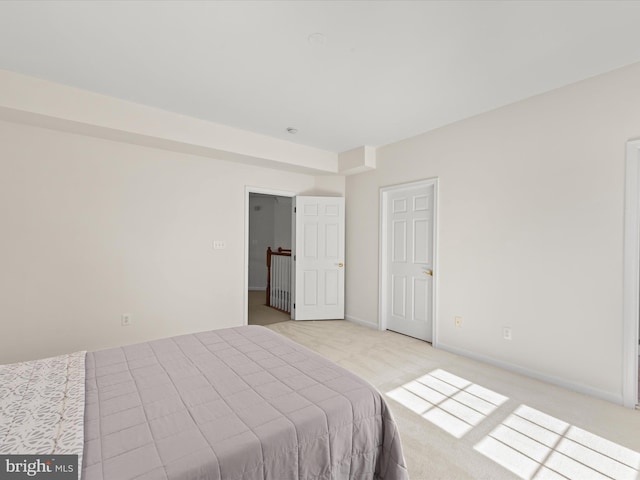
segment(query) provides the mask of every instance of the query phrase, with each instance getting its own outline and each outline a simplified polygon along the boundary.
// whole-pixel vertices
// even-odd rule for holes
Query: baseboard
[[[444,344],[439,341],[438,348],[458,355],[476,360],[510,371],[558,386],[573,391],[602,399],[616,404],[623,405],[623,399],[622,394],[618,395],[585,385],[571,382],[561,378],[549,375],[487,356]]]
[[[378,325],[374,323],[349,315],[345,315],[345,320],[354,323],[371,328],[378,329]]]
[[[266,287],[255,287],[249,286],[248,289],[250,291],[266,291]]]

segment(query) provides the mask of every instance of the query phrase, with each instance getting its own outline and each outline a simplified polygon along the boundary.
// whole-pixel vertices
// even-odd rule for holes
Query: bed
[[[87,353],[84,366],[85,404],[81,433],[77,421],[64,420],[76,434],[63,433],[65,446],[79,445],[83,480],[167,479],[181,480],[212,479],[228,480],[243,479],[277,480],[298,479],[408,479],[397,428],[382,395],[364,380],[306,348],[264,327],[247,326],[181,336],[113,349]],[[0,420],[0,454],[2,450],[3,430]],[[21,442],[11,441],[15,453]],[[57,453],[70,453],[69,448]]]

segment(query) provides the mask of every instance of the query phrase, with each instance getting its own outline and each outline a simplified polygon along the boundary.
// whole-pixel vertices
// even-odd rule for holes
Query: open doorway
[[[267,325],[290,320],[291,286],[292,210],[292,197],[275,193],[248,191],[247,213],[248,221],[247,264],[247,323],[251,325]]]

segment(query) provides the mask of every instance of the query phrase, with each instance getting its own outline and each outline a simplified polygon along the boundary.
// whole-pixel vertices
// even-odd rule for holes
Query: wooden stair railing
[[[291,283],[290,278],[291,274],[289,268],[285,271],[279,272],[278,278],[279,284],[275,285],[274,294],[272,297],[272,268],[272,256],[287,257],[291,257],[291,249],[285,249],[280,246],[275,252],[268,246],[266,255],[267,273],[266,305],[283,312],[290,313],[290,299]]]

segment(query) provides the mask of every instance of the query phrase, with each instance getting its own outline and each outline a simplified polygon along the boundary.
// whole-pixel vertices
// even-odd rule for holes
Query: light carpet
[[[640,412],[626,408],[433,348],[427,343],[388,331],[382,332],[345,321],[289,321],[273,324],[268,327],[316,351],[366,379],[387,396],[401,433],[408,468],[412,480],[451,479],[571,478],[578,480],[593,478],[640,479]]]
[[[290,314],[279,311],[266,305],[265,291],[248,291],[248,323],[251,325],[257,325],[266,326],[276,323],[290,320]]]

